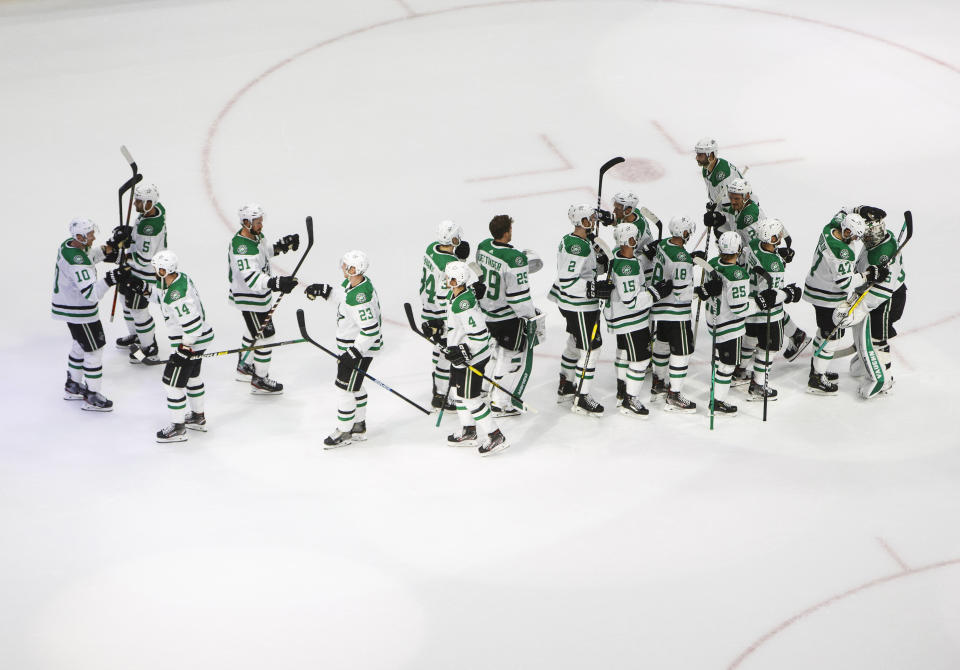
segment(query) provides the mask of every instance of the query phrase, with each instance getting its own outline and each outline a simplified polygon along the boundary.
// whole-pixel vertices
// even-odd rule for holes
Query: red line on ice
[[[485,202],[490,202],[517,199],[547,195],[564,192],[577,191],[585,191],[593,196],[595,193],[592,188],[580,186],[581,187],[571,187],[535,192],[489,198],[482,200]]]
[[[546,134],[541,134],[540,138],[547,146],[562,162],[563,166],[559,167],[533,170],[500,175],[470,178],[464,180],[465,182],[471,183],[507,179],[515,177],[567,171],[573,169],[573,166],[567,158],[558,150],[554,143],[550,140]]]
[[[877,541],[882,547],[904,571],[909,571],[910,569],[908,565],[902,559],[882,537],[876,537]]]

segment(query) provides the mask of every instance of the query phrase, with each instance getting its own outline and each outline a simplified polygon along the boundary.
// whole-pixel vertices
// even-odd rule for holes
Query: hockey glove
[[[318,297],[327,300],[331,295],[333,288],[331,285],[320,283],[310,284],[305,290],[305,293],[308,299],[314,300]]]
[[[772,288],[768,288],[756,294],[755,301],[758,307],[762,310],[771,310],[777,303],[777,291]]]
[[[702,260],[706,261],[706,252],[702,250],[697,250],[689,254],[693,258],[698,258]]]
[[[787,247],[781,247],[777,249],[777,252],[781,257],[785,263],[790,263],[793,259],[795,255],[795,251],[791,248]]]
[[[586,298],[605,300],[610,298],[613,288],[613,283],[608,280],[599,280],[595,281],[588,281],[586,285]]]
[[[275,243],[273,249],[275,256],[292,250],[295,251],[299,248],[299,234],[293,234],[291,235],[286,235]]]
[[[123,226],[118,226],[113,229],[111,239],[108,241],[108,245],[113,249],[120,249],[128,247],[132,239],[132,226],[122,225]]]
[[[126,277],[122,286],[121,291],[125,296],[131,296],[138,294],[146,297],[150,295],[150,289],[144,281],[138,277],[130,275]]]
[[[596,258],[597,270],[597,274],[606,274],[609,270],[610,259],[602,249],[597,245],[593,246]]]
[[[104,279],[108,286],[118,285],[123,286],[130,277],[129,269],[125,267],[120,267],[109,271],[105,274]]]
[[[483,298],[486,292],[486,288],[482,280],[477,280],[479,281],[473,283],[470,287],[478,300]]]
[[[799,301],[802,295],[802,290],[796,284],[792,283],[783,287],[782,290],[786,293],[786,297],[784,301],[785,304]]]
[[[440,319],[428,319],[422,325],[422,333],[426,336],[435,344],[439,344],[443,338],[443,334],[445,326],[444,321]]]
[[[193,354],[191,349],[181,344],[177,348],[170,356],[168,360],[168,365],[178,368],[183,368],[190,362],[190,358]]]
[[[647,258],[652,260],[656,254],[659,246],[658,242],[654,241],[647,245],[647,247],[642,251]]]
[[[454,249],[454,255],[462,261],[466,261],[470,255],[470,243],[462,239]]]
[[[460,344],[448,348],[444,353],[445,356],[450,363],[455,366],[462,367],[466,366],[470,356],[469,350],[465,344]]]
[[[615,221],[613,214],[610,211],[599,208],[594,211],[596,211],[597,219],[599,223],[605,226],[609,226],[614,225]]]
[[[278,291],[284,294],[288,294],[295,288],[299,281],[295,277],[289,276],[279,276],[277,277],[272,277],[268,280],[267,287],[273,291]]]
[[[524,249],[522,253],[527,257],[528,269],[531,274],[537,272],[543,268],[543,261],[536,252],[531,249]]]
[[[862,205],[853,209],[854,211],[859,214],[868,221],[880,221],[886,217],[886,212],[880,208],[867,205]]]
[[[703,218],[704,227],[715,228],[724,224],[726,220],[722,213],[714,210],[711,210],[704,213]]]
[[[708,201],[705,205],[706,211],[711,212],[715,210],[717,206],[717,203],[710,201]]]
[[[890,274],[889,268],[884,265],[871,265],[867,267],[864,277],[868,283],[879,283],[885,281],[889,278]]]
[[[856,310],[848,314],[850,308],[847,303],[835,308],[832,318],[835,325],[840,328],[844,328],[854,324],[855,322],[855,315]]]
[[[694,289],[695,294],[702,300],[706,300],[720,295],[722,291],[722,281],[718,278],[714,277],[705,282],[703,286],[699,286]]]
[[[339,363],[343,366],[350,368],[354,368],[363,360],[363,354],[355,347],[351,346],[338,356]]]
[[[673,289],[673,284],[672,280],[663,281],[657,282],[648,287],[647,290],[650,294],[654,302],[656,302],[669,295]]]

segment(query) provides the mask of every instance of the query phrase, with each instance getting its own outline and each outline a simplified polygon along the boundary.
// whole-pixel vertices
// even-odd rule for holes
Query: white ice
[[[483,2],[462,5],[450,0],[258,1],[13,0],[0,3],[0,56],[5,315],[0,354],[5,375],[0,463],[0,667],[7,669],[334,668],[543,668],[944,669],[960,667],[960,458],[956,422],[958,308],[952,250],[956,242],[960,4],[943,1]],[[108,324],[104,392],[117,403],[113,414],[87,413],[60,398],[70,338],[48,310],[55,249],[76,214],[95,218],[104,240],[116,222],[115,190],[128,174],[119,145],[126,144],[168,208],[171,246],[200,288],[221,349],[239,345],[242,321],[226,299],[226,246],[241,203],[263,203],[269,239],[301,230],[308,213],[317,221],[318,243],[301,272],[305,281],[331,281],[343,250],[364,248],[386,313],[386,348],[370,372],[423,403],[429,400],[429,350],[403,324],[402,302],[416,299],[421,254],[441,218],[456,218],[476,244],[494,213],[514,215],[516,243],[538,250],[548,264],[533,282],[550,327],[527,396],[540,413],[502,423],[513,447],[491,459],[444,446],[453,416],[441,426],[370,384],[369,442],[330,452],[320,444],[336,422],[331,359],[306,343],[276,350],[272,374],[288,387],[283,397],[256,397],[232,379],[233,356],[204,363],[210,431],[177,445],[157,445],[153,433],[168,421],[158,368],[131,367],[111,342],[126,331],[121,320]],[[702,213],[704,186],[689,148],[707,133],[719,139],[722,155],[745,167],[765,211],[786,221],[799,250],[789,278],[803,279],[818,232],[842,203],[868,203],[916,217],[916,236],[905,256],[910,298],[894,344],[896,387],[892,396],[864,403],[845,374],[838,398],[804,393],[809,357],[775,366],[772,381],[782,395],[763,424],[758,406],[732,391],[742,414],[709,430],[705,406],[709,372],[703,328],[688,385],[700,413],[634,421],[613,412],[612,349],[605,346],[597,391],[610,410],[599,422],[572,415],[553,402],[563,332],[555,307],[545,299],[568,204],[596,198],[596,168],[620,154],[663,175],[640,183],[612,171],[603,191],[631,188],[662,218]],[[303,307],[315,336],[332,344],[334,309],[293,294],[277,313],[281,339],[297,337],[294,311]],[[804,302],[791,312],[811,332],[814,311]]]

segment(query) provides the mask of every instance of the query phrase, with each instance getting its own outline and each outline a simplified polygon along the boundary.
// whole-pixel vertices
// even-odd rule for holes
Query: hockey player
[[[743,176],[737,167],[728,161],[717,156],[718,146],[716,140],[705,136],[695,144],[696,162],[701,168],[702,176],[706,186],[708,198],[706,209],[711,212],[727,202],[727,184],[732,179],[742,178]]]
[[[639,237],[635,248],[638,253],[636,257],[643,270],[644,277],[646,282],[650,281],[653,265],[653,258],[656,253],[657,239],[653,233],[651,225],[637,208],[639,197],[631,192],[617,192],[613,198],[613,213],[598,209],[599,220],[605,225],[617,225],[624,222],[633,223],[637,226]]]
[[[666,410],[684,413],[696,412],[696,404],[685,397],[682,392],[687,374],[689,360],[694,350],[695,344],[692,329],[691,302],[693,295],[693,269],[691,256],[684,247],[695,230],[695,222],[686,217],[679,216],[671,219],[668,227],[671,237],[661,241],[658,248],[652,276],[654,281],[670,280],[673,285],[672,293],[664,297],[653,306],[651,314],[656,323],[656,338],[653,344],[653,369],[654,377],[651,387],[651,401],[666,394]],[[669,388],[666,380],[669,373]]]
[[[651,305],[672,292],[673,284],[671,280],[657,282],[650,286],[645,286],[641,266],[635,254],[640,236],[636,222],[621,222],[614,228],[614,236],[618,246],[611,261],[609,275],[612,291],[605,303],[604,314],[608,330],[616,336],[617,350],[616,366],[617,376],[618,398],[621,414],[645,419],[650,412],[639,399],[640,389],[645,379],[647,364],[650,357],[650,341],[649,318]]]
[[[694,291],[706,306],[708,330],[715,343],[714,360],[715,370],[712,412],[731,416],[737,414],[737,407],[726,402],[734,370],[739,362],[741,339],[745,332],[745,319],[750,310],[748,273],[737,262],[742,249],[742,240],[738,232],[728,231],[722,233],[718,241],[719,256],[708,261],[717,274]]]
[[[67,378],[64,389],[64,398],[68,400],[83,400],[82,409],[94,411],[113,411],[113,402],[100,393],[102,381],[102,360],[105,337],[98,310],[98,303],[111,287],[126,280],[127,272],[120,269],[108,271],[102,279],[98,279],[96,264],[103,259],[103,247],[93,247],[97,232],[95,224],[87,218],[75,218],[70,223],[70,237],[60,244],[57,256],[54,286],[51,301],[52,319],[67,322],[73,341],[68,360]]]
[[[743,254],[750,278],[750,294],[760,310],[747,316],[744,337],[741,349],[741,364],[746,368],[753,359],[752,375],[748,392],[748,400],[762,400],[764,396],[764,381],[768,376],[772,357],[781,349],[783,338],[784,304],[799,301],[802,290],[794,284],[786,284],[784,278],[784,262],[777,249],[784,232],[783,224],[779,219],[767,218],[756,224],[755,238],[750,241]],[[766,393],[768,401],[776,400],[778,395],[776,390],[767,386]],[[771,276],[772,286],[757,272],[755,268],[760,268]],[[770,320],[769,335],[767,329],[768,315]]]
[[[248,204],[239,209],[240,228],[231,240],[228,251],[229,269],[228,274],[230,302],[242,313],[248,334],[242,337],[242,347],[250,347],[255,341],[259,344],[271,344],[276,331],[273,322],[265,323],[273,301],[272,292],[290,293],[299,281],[293,276],[274,276],[270,266],[270,258],[279,254],[297,250],[299,246],[299,234],[286,235],[272,245],[264,241],[263,229],[264,211],[260,205]],[[238,354],[237,381],[250,382],[252,394],[278,394],[283,392],[283,385],[269,377],[269,368],[272,357],[272,349],[267,348]],[[253,365],[245,360],[252,354]]]
[[[420,287],[422,329],[426,335],[436,340],[444,334],[448,295],[444,271],[447,263],[458,260],[463,261],[469,258],[470,244],[463,239],[462,227],[450,219],[440,222],[436,241],[429,243],[424,255]],[[449,363],[442,354],[440,347],[436,346],[432,353],[433,372],[432,377],[432,397],[431,404],[434,409],[454,410],[455,406],[448,396],[450,386]]]
[[[350,250],[343,255],[340,266],[344,279],[338,292],[337,323],[336,336],[338,348],[341,352],[338,362],[336,384],[338,391],[337,413],[338,425],[331,435],[324,439],[325,449],[335,448],[366,439],[366,417],[367,394],[362,385],[375,353],[381,349],[383,342],[381,331],[382,321],[378,295],[366,273],[369,267],[368,255],[358,250]],[[310,300],[320,297],[327,301],[335,290],[331,285],[321,283],[308,286],[304,292]]]
[[[481,271],[485,291],[479,301],[492,342],[491,366],[493,379],[516,396],[521,397],[530,375],[532,364],[532,343],[530,337],[544,321],[530,298],[529,275],[542,268],[543,262],[530,250],[518,250],[511,245],[513,220],[509,215],[496,215],[488,223],[491,237],[482,241],[477,247],[476,262]],[[521,413],[507,393],[493,387],[490,393],[490,408],[496,417],[517,416]]]
[[[561,358],[560,381],[558,391],[558,404],[572,399],[571,412],[596,417],[602,416],[604,408],[588,394],[594,375],[594,367],[588,367],[589,351],[599,349],[603,343],[599,329],[599,300],[608,300],[612,291],[612,283],[598,280],[598,256],[587,236],[594,231],[596,220],[595,208],[588,204],[572,205],[567,212],[573,231],[564,236],[558,247],[557,264],[558,276],[549,293],[549,299],[557,304],[566,323],[567,342]],[[582,385],[577,396],[578,384]]]
[[[130,268],[131,275],[146,283],[155,281],[151,260],[155,254],[167,248],[167,228],[165,220],[165,208],[159,201],[158,189],[154,184],[140,183],[134,187],[134,207],[139,215],[132,226],[119,226],[114,232],[115,247],[128,248],[125,259]],[[161,364],[155,334],[155,323],[148,309],[149,301],[141,295],[133,292],[127,292],[124,296],[123,316],[128,329],[128,335],[115,340],[118,348],[130,350],[129,361],[133,364],[143,363],[149,365]]]
[[[460,261],[453,261],[446,264],[447,287],[450,291],[445,321],[446,331],[444,354],[451,364],[451,387],[455,388],[457,412],[461,425],[461,431],[448,436],[448,446],[479,446],[480,455],[488,455],[507,448],[509,444],[501,432],[482,397],[482,377],[467,366],[471,366],[483,374],[490,356],[490,337],[475,295],[469,286],[473,279],[473,273],[466,264]],[[477,426],[487,438],[481,439],[477,432]]]

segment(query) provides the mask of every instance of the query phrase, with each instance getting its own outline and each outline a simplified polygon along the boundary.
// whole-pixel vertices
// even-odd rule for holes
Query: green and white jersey
[[[645,280],[649,281],[652,273],[654,261],[647,258],[645,254],[639,252],[657,239],[652,232],[653,226],[643,216],[639,209],[634,208],[631,215],[615,220],[615,224],[626,222],[634,223],[637,226],[639,235],[636,248],[638,255],[637,259],[640,264],[644,274]]]
[[[608,278],[614,285],[610,298],[605,301],[604,310],[604,317],[607,323],[608,331],[617,334],[625,334],[649,327],[650,309],[653,303],[650,293],[646,289],[641,266],[637,258],[624,258],[619,247],[612,258]]]
[[[548,298],[557,304],[561,310],[576,312],[599,311],[599,300],[585,297],[587,282],[596,280],[597,271],[596,255],[590,242],[572,234],[566,234],[560,242],[557,253],[557,279],[551,288]]]
[[[725,224],[719,227],[721,232],[732,231],[739,232],[745,249],[751,240],[756,239],[756,224],[767,217],[757,202],[751,199],[745,203],[744,208],[738,212],[734,211],[732,207],[727,205],[720,208],[727,220]]]
[[[175,348],[180,344],[196,349],[206,349],[214,338],[213,329],[206,319],[205,311],[195,284],[185,273],[179,272],[169,287],[164,287],[163,280],[156,280],[151,287],[150,299],[160,305],[171,346]]]
[[[105,280],[98,278],[95,265],[103,259],[102,247],[96,246],[88,251],[70,245],[74,238],[69,238],[60,245],[58,250],[55,271],[55,277],[51,301],[52,319],[78,324],[91,323],[99,321],[98,302],[109,290]]]
[[[439,250],[439,243],[433,242],[426,249],[423,259],[423,265],[420,286],[421,310],[421,319],[425,321],[435,319],[446,319],[448,297],[450,292],[446,285],[445,267],[450,262],[460,260],[451,252],[444,252]]]
[[[847,214],[840,212],[824,228],[818,241],[811,268],[805,283],[803,299],[816,306],[827,307],[835,307],[846,300],[851,288],[856,260],[856,255],[852,246],[833,235],[835,230],[839,235],[840,225]]]
[[[736,166],[719,157],[712,171],[702,167],[702,176],[706,186],[708,198],[711,203],[720,204],[726,202],[727,198],[727,184],[731,179],[742,178],[742,174]]]
[[[692,260],[683,245],[674,244],[669,239],[661,240],[654,258],[654,266],[652,274],[652,282],[673,280],[673,291],[654,305],[652,309],[652,316],[655,321],[691,321],[691,303],[693,296],[693,270]]]
[[[750,279],[750,299],[755,299],[758,293],[768,288],[767,281],[756,273],[748,271],[757,265],[770,274],[773,284],[773,288],[777,290],[777,304],[769,310],[760,310],[752,312],[747,318],[747,323],[751,324],[766,323],[768,312],[771,322],[782,320],[784,314],[783,303],[786,295],[781,289],[786,285],[784,274],[785,269],[782,258],[775,252],[770,252],[763,249],[759,240],[753,239],[744,250],[741,259],[746,261],[746,266]]]
[[[128,251],[132,274],[147,282],[155,281],[155,276],[151,261],[155,253],[167,249],[167,228],[165,224],[165,208],[161,203],[155,203],[157,214],[153,216],[139,215],[133,226],[131,244]]]
[[[344,351],[352,346],[359,350],[365,357],[380,350],[383,343],[381,331],[382,321],[379,299],[370,279],[364,276],[363,280],[353,288],[349,287],[349,280],[344,280],[341,285],[344,294],[338,303],[336,337],[338,350]]]
[[[751,302],[749,299],[750,281],[747,271],[736,263],[729,264],[722,262],[719,256],[709,260],[710,265],[716,270],[722,281],[723,286],[720,296],[706,300],[704,304],[707,314],[707,327],[712,338],[716,333],[716,342],[721,343],[741,337],[745,332],[745,321],[750,311]]]
[[[870,291],[861,303],[869,310],[873,310],[884,302],[891,299],[894,292],[902,286],[906,277],[902,259],[897,253],[898,246],[896,240],[891,232],[887,231],[885,239],[875,247],[865,250],[858,259],[856,265],[857,272],[863,274],[869,265],[881,265],[886,264],[890,272],[888,279],[871,287]]]
[[[267,284],[272,275],[269,260],[273,255],[273,246],[264,241],[262,233],[255,241],[243,236],[239,230],[231,240],[228,252],[229,271],[228,275],[229,285],[229,299],[239,310],[263,313],[269,311],[273,300],[272,293]]]
[[[483,313],[479,307],[476,297],[471,289],[467,288],[456,296],[451,295],[446,314],[446,345],[450,347],[465,343],[470,354],[468,361],[469,365],[474,365],[490,357],[490,338]]]
[[[487,322],[502,321],[516,317],[531,318],[536,316],[535,308],[530,297],[528,260],[525,253],[506,243],[500,243],[488,238],[479,244],[476,253],[476,262],[481,269],[486,290],[479,303]]]

